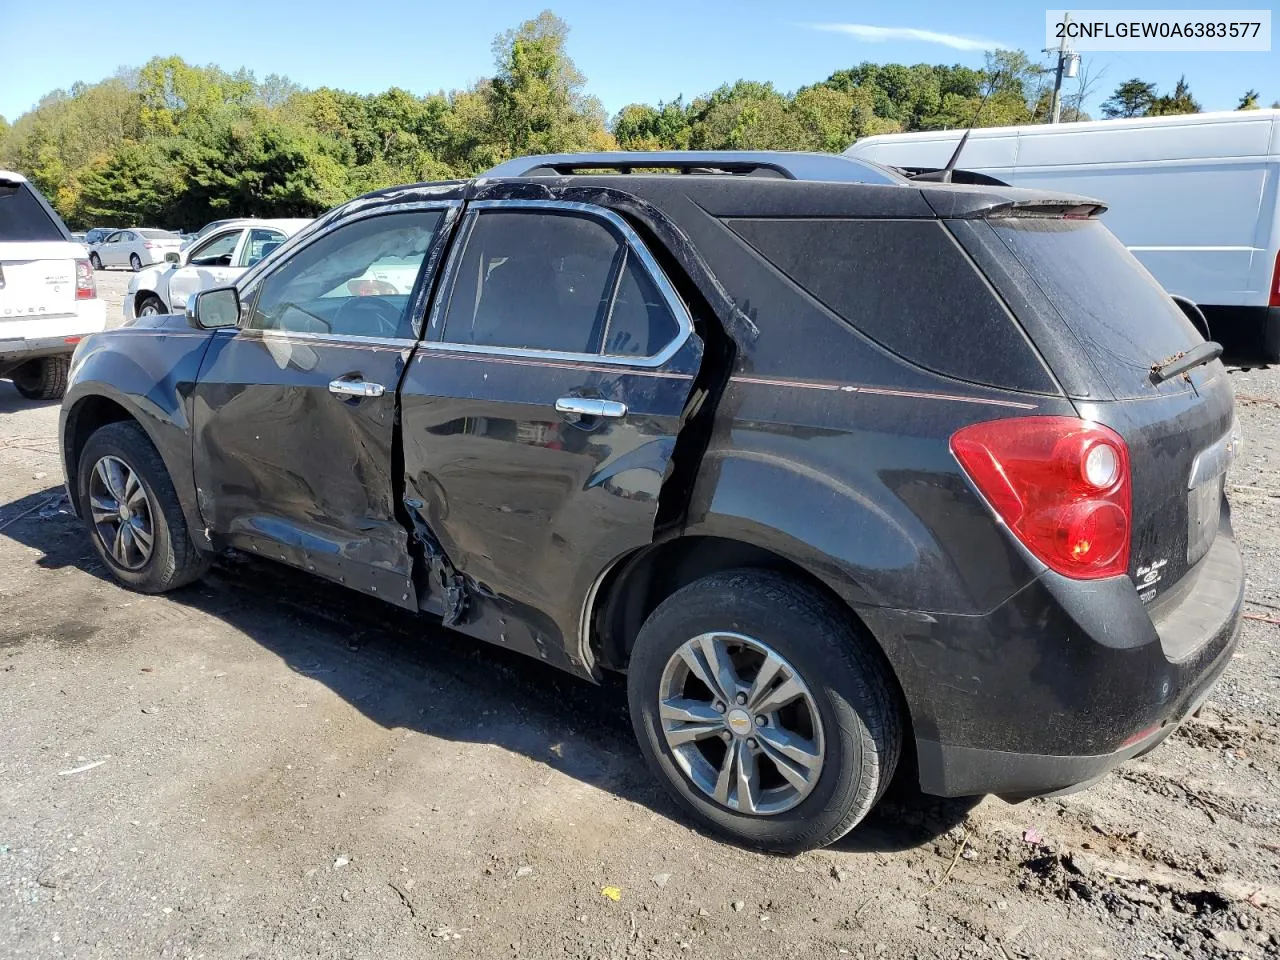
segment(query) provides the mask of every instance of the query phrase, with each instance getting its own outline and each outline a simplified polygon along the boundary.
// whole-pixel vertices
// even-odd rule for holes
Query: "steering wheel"
[[[379,296],[355,296],[346,300],[334,317],[333,328],[339,332],[349,332],[350,327],[355,327],[361,335],[375,335],[394,339],[399,336],[400,321],[403,310],[387,299]],[[368,332],[361,328],[373,324],[377,334]]]

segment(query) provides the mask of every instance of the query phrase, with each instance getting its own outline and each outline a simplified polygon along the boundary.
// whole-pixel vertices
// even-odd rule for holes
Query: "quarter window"
[[[609,226],[598,219],[565,212],[487,210],[478,213],[458,266],[445,314],[443,339],[450,343],[583,354],[605,353],[639,357],[652,355],[675,336],[678,326],[656,287],[624,240]]]
[[[409,305],[419,272],[442,216],[439,211],[417,211],[366,218],[343,225],[298,251],[264,278],[248,323],[249,328],[363,337],[409,338],[414,334]]]
[[[254,228],[249,231],[248,237],[241,251],[237,265],[241,267],[250,267],[256,264],[277,247],[286,239],[284,235],[278,231],[261,228]]]

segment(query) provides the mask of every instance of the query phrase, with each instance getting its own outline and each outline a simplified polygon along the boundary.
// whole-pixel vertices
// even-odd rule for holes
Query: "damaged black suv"
[[[409,186],[366,195],[322,217],[229,287],[202,292],[183,317],[147,317],[79,344],[61,416],[62,449],[70,494],[108,571],[141,592],[167,591],[198,578],[216,552],[231,548],[271,557],[590,679],[625,670],[635,731],[649,765],[686,809],[738,841],[789,851],[833,842],[867,815],[900,765],[928,794],[1020,798],[1078,787],[1162,740],[1206,695],[1233,653],[1244,581],[1223,487],[1235,443],[1232,390],[1215,350],[1100,221],[1097,202],[1000,186],[922,182],[852,158],[778,153],[555,155],[512,161],[473,181]]]

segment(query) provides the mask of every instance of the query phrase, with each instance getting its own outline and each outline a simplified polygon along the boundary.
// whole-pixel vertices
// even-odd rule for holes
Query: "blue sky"
[[[51,7],[35,0],[0,0],[0,114],[12,120],[52,89],[108,76],[120,65],[140,65],[152,56],[176,53],[191,62],[250,68],[260,77],[278,72],[305,86],[327,85],[367,93],[398,85],[417,93],[462,87],[491,72],[493,35],[539,13],[544,4],[499,1],[437,3],[430,0],[227,0],[207,5],[178,0],[143,5],[131,14],[128,5],[96,5],[83,11],[64,8],[51,18]],[[930,0],[907,4],[828,2],[775,3],[752,0],[652,0],[626,5],[590,0],[557,0],[550,8],[570,24],[569,51],[610,113],[631,102],[695,96],[738,78],[770,81],[788,91],[861,61],[981,64],[981,40],[1022,48],[1036,55],[1044,43],[1044,5],[1003,0],[977,5]],[[1249,86],[1259,89],[1265,106],[1280,98],[1280,50],[1267,53],[1142,53],[1086,55],[1094,73],[1103,72],[1092,108],[1120,82],[1135,75],[1169,89],[1183,72],[1205,109],[1230,109]],[[813,24],[845,24],[926,31],[945,36],[949,42],[897,39],[873,42],[849,32],[814,30]],[[1165,1],[1165,8],[1210,7],[1209,3],[1178,4]]]

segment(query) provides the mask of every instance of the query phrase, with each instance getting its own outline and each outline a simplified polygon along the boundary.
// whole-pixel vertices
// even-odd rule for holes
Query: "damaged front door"
[[[447,266],[427,337],[407,371],[401,392],[407,503],[433,571],[423,601],[465,631],[576,670],[584,669],[578,643],[585,599],[600,576],[621,556],[652,541],[659,498],[703,351],[686,308],[631,228],[611,210],[549,201],[488,201],[471,205]]]
[[[285,561],[411,609],[416,609],[408,531],[397,517],[396,390],[416,341],[415,305],[422,302],[420,278],[445,214],[439,204],[354,217],[317,236],[244,290],[240,328],[214,336],[200,372],[193,405],[194,465],[201,510],[215,541]]]

